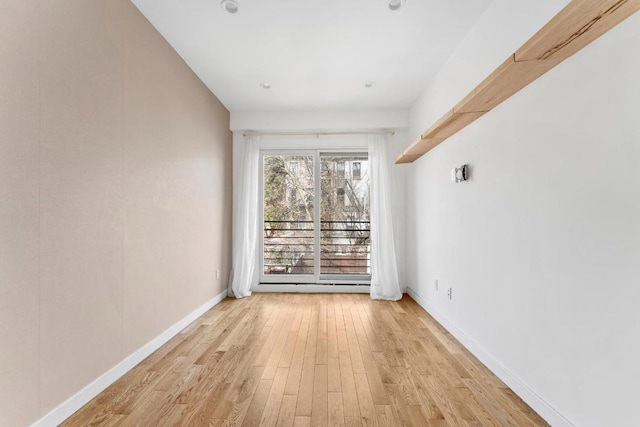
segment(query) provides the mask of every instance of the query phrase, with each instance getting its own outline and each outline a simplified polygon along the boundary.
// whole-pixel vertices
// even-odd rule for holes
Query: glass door
[[[320,218],[320,280],[370,280],[370,216],[368,158],[367,153],[323,153],[320,155],[321,167],[320,185],[321,189]]]
[[[368,162],[367,153],[329,153],[317,151],[263,151],[261,166],[262,213],[263,221],[261,283],[320,283],[340,284],[366,283],[370,278],[369,195]]]
[[[263,153],[262,159],[263,228],[262,258],[263,262],[261,281],[269,282],[312,283],[316,278],[316,244],[315,181],[315,156],[311,154],[277,154]]]

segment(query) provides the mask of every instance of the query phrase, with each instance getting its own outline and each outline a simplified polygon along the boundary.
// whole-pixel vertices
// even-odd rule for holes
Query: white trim
[[[367,138],[363,135],[339,136],[315,136],[310,135],[306,136],[261,136],[260,150],[272,150],[277,151],[286,150],[290,151],[307,150],[318,150],[327,151],[331,150],[340,151],[354,151],[367,150]]]
[[[321,203],[314,203],[313,210],[314,252],[314,274],[301,274],[269,275],[264,273],[264,262],[265,238],[264,233],[260,231],[259,242],[259,252],[256,258],[256,267],[259,279],[258,287],[266,285],[274,285],[268,291],[264,288],[260,289],[253,286],[251,291],[266,292],[299,292],[306,293],[310,292],[329,293],[333,292],[342,293],[349,292],[366,293],[360,289],[344,290],[333,290],[320,287],[309,287],[318,284],[325,284],[329,285],[338,284],[370,284],[370,276],[365,280],[360,277],[355,277],[351,279],[343,277],[327,278],[321,271],[321,252],[320,248],[321,232]],[[325,148],[316,142],[316,148],[291,149],[263,148],[263,140],[261,143],[259,169],[259,207],[258,230],[264,230],[264,164],[266,156],[288,156],[309,157],[313,159],[313,168],[314,200],[321,201],[321,164],[323,156],[340,155],[347,157],[358,156],[369,157],[368,146],[347,149],[345,148]],[[308,289],[303,290],[291,287],[304,284]],[[286,288],[278,285],[287,286]]]
[[[322,186],[321,182],[322,178],[321,169],[321,164],[320,149],[315,150],[314,159],[314,201],[313,205],[314,225],[314,270],[315,282],[319,282],[321,267],[321,206],[323,202],[322,199]]]
[[[92,382],[31,425],[31,427],[53,427],[57,426],[126,373],[189,325],[199,317],[227,297],[227,290],[225,290],[170,327]]]
[[[241,136],[313,136],[317,137],[322,136],[343,136],[358,135],[381,134],[395,135],[395,130],[391,129],[369,129],[371,130],[351,131],[265,131],[245,130]]]
[[[298,293],[357,293],[370,294],[370,285],[335,285],[295,284],[266,284],[262,283],[252,288],[252,292],[275,292]]]
[[[500,363],[495,357],[457,327],[448,319],[414,291],[407,286],[407,294],[413,298],[417,303],[443,326],[479,360],[492,372],[508,386],[525,402],[550,424],[555,427],[575,427],[572,423],[557,410],[554,408],[533,390],[521,379],[516,376]]]
[[[311,110],[243,111],[230,112],[230,129],[235,132],[240,130],[249,129],[264,131],[354,131],[377,130],[381,128],[404,129],[408,128],[410,123],[410,112],[408,108],[398,109],[321,110]]]

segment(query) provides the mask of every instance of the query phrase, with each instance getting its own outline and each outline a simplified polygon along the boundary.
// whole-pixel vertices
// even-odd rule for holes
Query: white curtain
[[[369,134],[368,139],[370,187],[371,249],[371,282],[370,291],[372,299],[397,300],[402,298],[398,277],[392,215],[392,206],[390,184],[391,177],[390,162],[387,152],[389,145],[389,134]]]
[[[233,221],[232,268],[230,277],[231,291],[236,298],[251,296],[251,287],[256,277],[256,259],[258,236],[258,226],[259,180],[260,136],[248,136],[242,145],[244,149],[242,169],[237,175],[236,190],[234,194]]]

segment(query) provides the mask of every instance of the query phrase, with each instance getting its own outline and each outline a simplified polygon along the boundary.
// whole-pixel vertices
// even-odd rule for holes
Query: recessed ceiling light
[[[375,86],[377,84],[373,81],[366,81],[365,80],[364,85],[367,88],[371,88]]]
[[[234,14],[238,12],[239,8],[239,4],[234,0],[222,0],[221,5],[222,8],[226,11],[231,14]]]
[[[390,10],[395,11],[399,9],[405,4],[405,0],[389,0],[388,2],[388,6]]]
[[[261,83],[260,86],[261,88],[266,89],[270,89],[271,87],[272,86],[268,83]]]

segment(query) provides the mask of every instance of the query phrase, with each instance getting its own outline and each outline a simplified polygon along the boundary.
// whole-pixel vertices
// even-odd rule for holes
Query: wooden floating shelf
[[[516,61],[544,60],[556,57],[562,60],[569,57],[640,9],[640,1],[636,0],[573,0],[530,39],[515,53]]]
[[[396,164],[412,162],[492,109],[529,84],[564,60],[572,55],[640,9],[640,0],[573,0],[539,31],[439,120],[421,135],[419,139],[406,148],[396,160]]]
[[[556,60],[532,61],[527,61],[519,62],[515,61],[515,55],[512,55],[456,105],[453,110],[459,113],[488,112],[536,79],[558,63],[560,62]]]
[[[458,131],[485,114],[485,111],[471,111],[473,112],[451,110],[447,113],[431,128],[421,135],[421,139],[433,139],[440,138],[445,139],[458,132]]]

